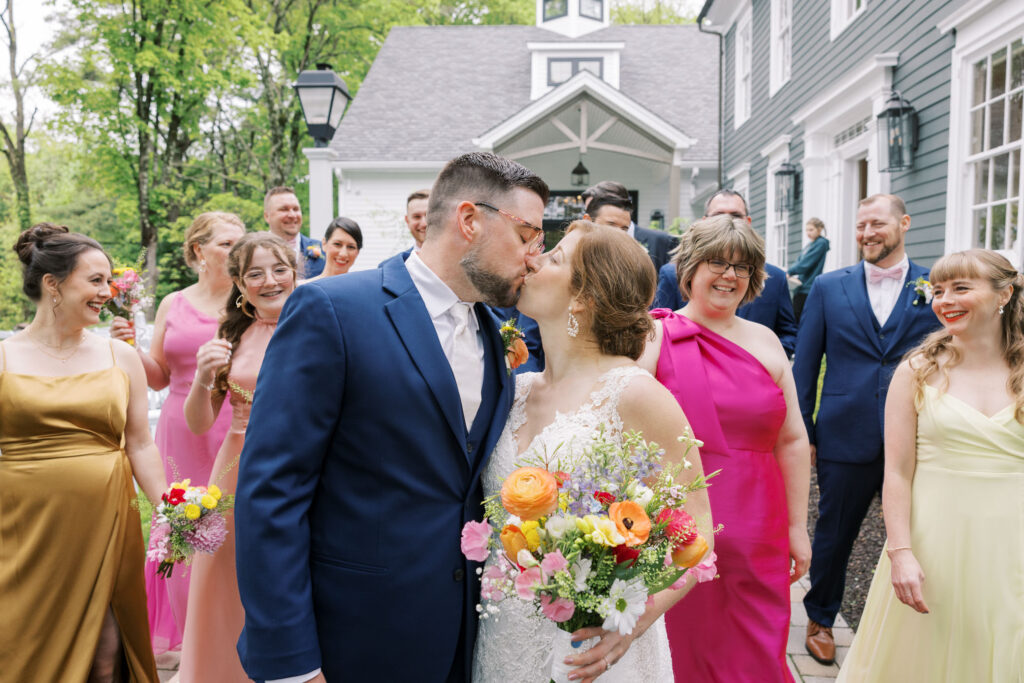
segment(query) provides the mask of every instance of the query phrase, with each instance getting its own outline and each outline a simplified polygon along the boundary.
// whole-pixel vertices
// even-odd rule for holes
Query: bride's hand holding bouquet
[[[478,562],[493,557],[482,577],[480,618],[500,618],[499,602],[510,598],[532,602],[539,614],[555,623],[565,636],[554,643],[551,679],[566,682],[571,672],[587,681],[603,673],[624,655],[633,639],[639,636],[681,596],[675,592],[693,585],[688,576],[709,581],[716,573],[708,538],[699,530],[696,521],[684,508],[688,494],[707,488],[707,477],[698,475],[681,485],[676,478],[689,464],[685,454],[701,443],[691,438],[688,430],[680,439],[683,455],[676,464],[663,462],[664,450],[635,431],[624,434],[619,445],[600,432],[578,461],[561,462],[555,453],[545,462],[525,462],[506,478],[500,494],[485,501],[485,521],[466,523],[462,533],[462,549],[467,558]],[[594,638],[589,652],[573,655],[573,649]]]

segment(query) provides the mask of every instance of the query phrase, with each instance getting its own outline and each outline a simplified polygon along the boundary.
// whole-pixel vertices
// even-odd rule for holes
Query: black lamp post
[[[571,172],[571,182],[573,186],[580,187],[588,186],[590,181],[589,171],[580,159]]]
[[[326,147],[330,142],[352,98],[344,81],[325,64],[317,64],[317,70],[302,71],[293,86],[299,98],[309,133],[314,139],[316,147]]]
[[[664,224],[664,213],[659,209],[654,209],[650,214],[650,218],[651,228],[654,229],[664,230],[667,228]]]
[[[894,172],[912,169],[914,152],[918,145],[918,114],[909,101],[903,98],[898,91],[893,90],[890,95],[885,108],[877,117],[877,131],[879,143],[879,170],[883,172]]]
[[[774,174],[776,195],[775,207],[778,214],[795,209],[799,191],[799,172],[796,166],[788,162],[783,162],[776,170]]]

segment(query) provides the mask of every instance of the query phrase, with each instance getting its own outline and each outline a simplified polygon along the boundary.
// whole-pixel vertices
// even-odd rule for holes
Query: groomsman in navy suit
[[[884,469],[883,418],[886,395],[891,377],[903,355],[941,324],[915,287],[916,280],[928,277],[928,270],[908,260],[903,242],[912,220],[899,196],[879,194],[861,201],[857,212],[856,237],[863,260],[856,265],[819,276],[813,284],[802,312],[793,369],[802,413],[809,436],[820,489],[819,514],[813,539],[810,573],[811,588],[803,601],[809,618],[805,648],[818,661],[828,665],[835,660],[835,646],[831,629],[842,602],[849,554],[872,499],[881,489]],[[819,375],[824,355],[826,367],[817,419],[813,420]]]
[[[678,243],[678,238],[661,230],[654,230],[638,226],[632,221],[633,202],[625,186],[615,181],[603,181],[583,192],[586,213],[584,217],[597,223],[624,230],[646,249],[656,269],[668,262],[672,250]]]
[[[765,263],[765,269],[768,275],[761,293],[755,300],[739,307],[736,314],[741,318],[764,325],[774,331],[788,355],[792,356],[796,343],[797,328],[785,272],[781,268]],[[684,306],[685,302],[679,289],[676,266],[670,262],[660,268],[658,274],[658,285],[652,308],[666,308],[676,311]],[[704,218],[725,214],[751,222],[744,197],[731,189],[722,189],[713,194],[706,202]]]
[[[238,648],[246,674],[259,681],[469,681],[477,627],[478,564],[467,561],[459,549],[463,523],[483,518],[480,475],[506,422],[514,393],[514,377],[507,374],[498,323],[489,306],[514,306],[525,276],[543,244],[542,219],[549,192],[545,182],[520,164],[491,154],[469,153],[448,163],[430,193],[426,239],[419,252],[390,258],[378,268],[311,283],[296,289],[286,304],[262,365],[240,465],[235,511],[238,586],[246,617]]]
[[[293,189],[289,187],[281,186],[272,188],[266,194],[264,200],[264,217],[271,233],[283,239],[295,252],[299,270],[299,279],[315,277],[323,271],[326,261],[321,242],[301,233],[303,218],[301,207]]]

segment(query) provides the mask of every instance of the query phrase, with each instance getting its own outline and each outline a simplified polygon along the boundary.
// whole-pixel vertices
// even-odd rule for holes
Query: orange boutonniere
[[[517,368],[527,361],[529,357],[529,352],[525,343],[523,332],[516,326],[515,320],[511,319],[502,324],[500,331],[504,347],[507,372],[509,375]]]
[[[319,245],[311,244],[306,247],[306,252],[308,256],[314,259],[320,259],[323,254],[321,249]]]

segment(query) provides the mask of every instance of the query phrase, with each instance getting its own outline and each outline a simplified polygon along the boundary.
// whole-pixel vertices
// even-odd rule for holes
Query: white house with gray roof
[[[429,187],[446,161],[464,152],[485,150],[516,159],[543,177],[554,192],[545,215],[545,229],[554,229],[573,215],[582,186],[572,186],[571,171],[581,160],[589,172],[589,183],[617,179],[635,193],[638,224],[647,225],[653,211],[665,215],[664,225],[700,214],[700,202],[717,184],[718,44],[694,26],[610,26],[608,0],[538,0],[537,25],[395,27],[390,33],[328,149],[307,151],[311,161],[311,215],[323,215],[336,184],[338,213],[357,220],[364,232],[364,247],[356,268],[370,268],[413,243],[404,223],[405,199],[411,191]],[[313,237],[322,236],[327,220],[310,225]]]

